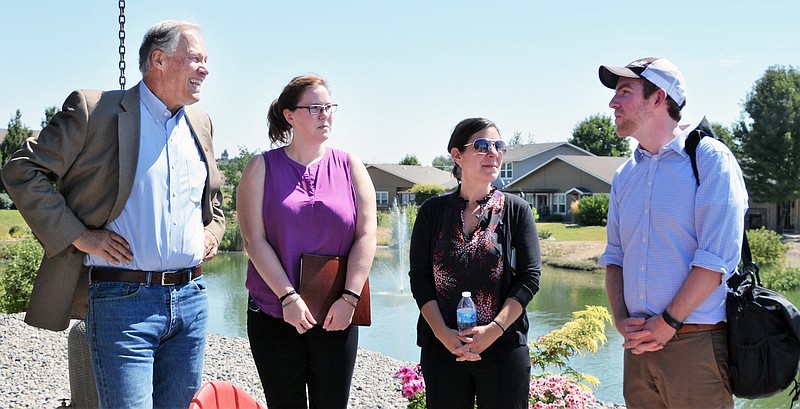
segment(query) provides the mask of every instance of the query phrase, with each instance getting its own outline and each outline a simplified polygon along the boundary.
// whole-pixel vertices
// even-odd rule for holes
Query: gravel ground
[[[67,343],[68,331],[56,332],[34,328],[23,323],[24,313],[14,314],[0,314],[0,381],[0,409],[13,408],[38,408],[51,409],[60,407],[63,399],[68,405],[70,394],[68,373]],[[414,364],[393,359],[376,352],[359,349],[351,390],[349,408],[404,409],[407,402],[400,394],[400,381],[394,378],[394,372],[402,365]],[[242,338],[229,338],[209,334],[207,341],[206,357],[203,377],[204,381],[225,380],[240,387],[264,404],[263,394],[252,359],[247,340]],[[600,404],[594,408],[620,408],[616,404]]]

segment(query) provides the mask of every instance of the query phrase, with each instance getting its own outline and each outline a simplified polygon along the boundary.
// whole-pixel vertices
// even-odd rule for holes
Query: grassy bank
[[[29,228],[20,214],[18,210],[0,210],[0,240],[3,239],[18,238],[30,234]]]

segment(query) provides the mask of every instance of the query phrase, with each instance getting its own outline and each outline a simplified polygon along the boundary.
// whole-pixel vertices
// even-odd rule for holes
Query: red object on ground
[[[255,399],[242,389],[225,381],[212,381],[203,385],[196,393],[188,409],[267,409],[258,403]]]

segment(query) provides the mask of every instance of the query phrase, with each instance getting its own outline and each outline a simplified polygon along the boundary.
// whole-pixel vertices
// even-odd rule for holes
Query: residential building
[[[441,185],[447,190],[455,189],[457,182],[451,173],[429,166],[386,164],[372,164],[366,166],[375,188],[378,209],[388,209],[395,203],[402,205],[413,204],[414,196],[409,190],[416,184],[434,184]]]

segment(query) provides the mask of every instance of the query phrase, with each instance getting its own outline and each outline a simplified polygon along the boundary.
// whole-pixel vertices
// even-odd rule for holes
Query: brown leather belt
[[[685,324],[676,332],[679,334],[691,333],[704,331],[708,331],[722,329],[726,328],[726,322],[719,322],[715,324]]]
[[[188,268],[180,270],[160,272],[108,268],[102,267],[92,267],[90,271],[90,280],[95,281],[104,281],[127,282],[138,283],[147,285],[154,284],[159,284],[167,286],[187,283],[192,280],[202,275],[202,266],[199,265],[193,268]]]

